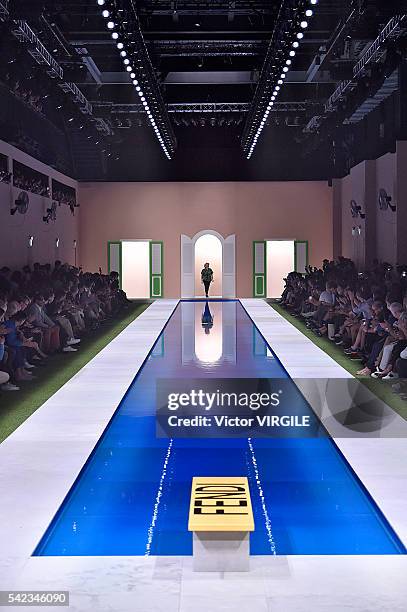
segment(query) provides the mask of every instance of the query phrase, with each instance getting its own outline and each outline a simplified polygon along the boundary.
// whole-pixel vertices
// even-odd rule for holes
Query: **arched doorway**
[[[206,262],[210,263],[210,267],[213,271],[213,282],[210,288],[210,293],[211,297],[222,297],[222,291],[223,255],[223,246],[219,238],[212,234],[203,234],[196,240],[194,250],[195,268],[194,272],[195,290],[195,296],[202,297],[204,292],[203,286],[201,282],[201,272]]]
[[[213,266],[215,280],[216,280],[215,274],[219,276],[219,281],[218,288],[214,287],[214,291],[212,291],[212,296],[218,295],[225,298],[230,298],[235,297],[235,235],[231,235],[226,238],[214,230],[202,230],[192,237],[181,235],[181,298],[192,298],[196,295],[202,295],[202,290],[196,281],[198,268],[200,273],[203,264],[207,261]],[[204,255],[205,251],[205,241],[199,241],[206,236],[206,247],[214,237],[213,245],[220,245],[221,263],[216,267],[214,257],[206,250],[207,255]],[[197,257],[196,244],[199,240]],[[204,247],[201,252],[200,245]],[[204,261],[200,261],[203,257]]]

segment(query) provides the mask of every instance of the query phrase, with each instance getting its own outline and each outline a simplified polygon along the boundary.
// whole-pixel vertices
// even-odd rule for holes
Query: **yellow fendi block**
[[[236,531],[243,532],[254,531],[254,522],[248,482],[247,477],[193,477],[192,486],[188,527],[189,531],[221,532]]]

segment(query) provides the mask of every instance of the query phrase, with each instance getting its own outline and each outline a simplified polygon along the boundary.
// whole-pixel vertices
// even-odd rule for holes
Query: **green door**
[[[253,297],[266,297],[267,293],[266,278],[266,241],[253,241]]]
[[[163,241],[150,241],[150,298],[163,298]]]
[[[109,275],[113,271],[119,273],[119,284],[121,289],[122,277],[122,249],[120,241],[109,241],[107,244],[107,267]]]

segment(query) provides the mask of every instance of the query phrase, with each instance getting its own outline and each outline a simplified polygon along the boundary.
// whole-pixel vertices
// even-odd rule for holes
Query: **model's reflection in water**
[[[208,301],[206,301],[204,310],[202,314],[202,319],[201,319],[203,330],[204,328],[205,334],[210,334],[210,330],[212,329],[213,325],[213,318],[212,314],[210,310]]]
[[[222,302],[210,302],[206,301],[205,303],[199,302],[195,303],[195,340],[193,349],[194,353],[194,357],[207,367],[210,363],[212,367],[221,360],[223,355],[223,327],[222,306]]]

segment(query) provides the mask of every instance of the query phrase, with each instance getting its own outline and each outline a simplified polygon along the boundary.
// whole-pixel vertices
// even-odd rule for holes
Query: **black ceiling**
[[[2,26],[9,43],[13,38],[9,32],[16,19],[25,19],[63,69],[69,81],[75,83],[93,107],[94,114],[104,119],[110,130],[110,136],[95,136],[79,114],[69,124],[66,117],[73,112],[71,104],[59,121],[67,136],[72,152],[75,175],[84,179],[165,180],[231,180],[239,177],[249,179],[327,178],[332,175],[333,154],[330,133],[319,135],[319,143],[312,161],[302,154],[307,136],[306,127],[314,116],[320,115],[324,104],[342,79],[349,78],[352,67],[392,14],[402,10],[404,2],[364,0],[319,0],[278,100],[251,160],[247,162],[241,147],[241,137],[282,2],[278,0],[125,0],[109,2],[102,8],[95,0],[67,0],[63,2],[21,1],[10,3],[10,20]],[[178,146],[171,162],[164,157],[121,60],[100,11],[107,6],[119,8],[127,4],[137,15],[157,86],[161,94]],[[55,106],[61,95],[51,82],[50,97]],[[48,118],[58,123],[51,111]],[[7,51],[12,54],[18,41]],[[6,70],[20,69],[14,64]]]

